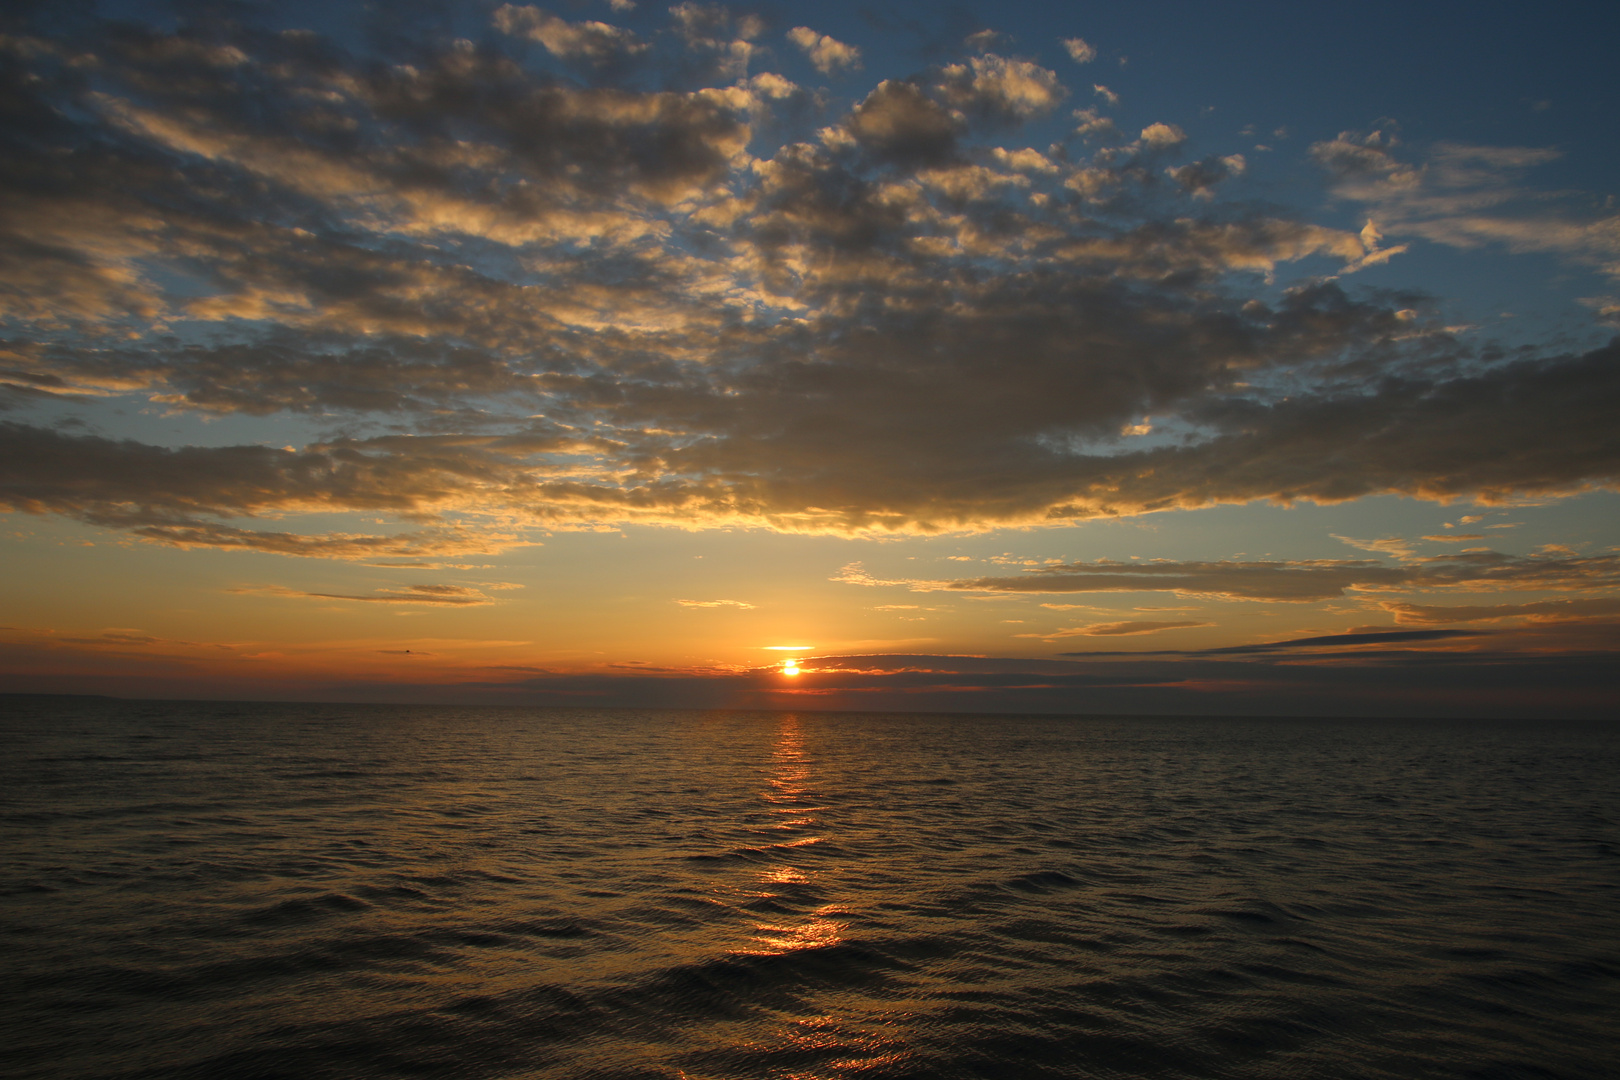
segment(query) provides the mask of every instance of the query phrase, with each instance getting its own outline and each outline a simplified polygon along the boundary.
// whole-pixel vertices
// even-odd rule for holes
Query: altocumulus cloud
[[[1507,358],[1462,346],[1416,297],[1361,292],[1331,278],[1268,291],[1264,278],[1286,265],[1323,257],[1347,272],[1392,254],[1376,227],[1349,233],[1221,198],[1245,163],[1232,153],[1185,162],[1181,129],[1160,121],[1126,142],[1094,106],[1062,153],[1030,149],[1019,130],[1072,98],[1057,74],[1032,60],[986,50],[864,87],[843,103],[766,69],[765,21],[715,5],[679,4],[655,33],[509,4],[495,9],[478,41],[386,36],[365,56],[309,30],[183,20],[171,31],[84,18],[41,29],[27,12],[9,17],[3,38],[6,122],[0,125],[0,401],[132,398],[212,415],[337,416],[352,434],[288,450],[257,446],[163,447],[15,421],[0,428],[0,501],[170,543],[356,559],[499,550],[539,524],[646,522],[824,531],[973,529],[1258,499],[1335,501],[1382,493],[1498,500],[1613,485],[1620,470],[1620,348]],[[1605,223],[1559,219],[1553,233],[1508,214],[1518,176],[1546,153],[1442,146],[1424,171],[1383,137],[1347,134],[1313,149],[1336,191],[1383,214],[1387,231],[1462,245],[1493,242],[1610,265]],[[1521,565],[1452,559],[1405,569],[1350,563],[1141,571],[1135,586],[1211,595],[1301,600],[1464,573],[1554,573],[1556,559]],[[267,529],[251,519],[334,512],[385,513],[411,531],[384,535]],[[857,71],[859,49],[800,26],[786,36],[821,73]],[[1054,591],[1091,591],[1121,572],[1072,568],[1033,579]],[[1024,578],[951,587],[1036,592]],[[1096,51],[1076,38],[1064,45],[1082,63]]]

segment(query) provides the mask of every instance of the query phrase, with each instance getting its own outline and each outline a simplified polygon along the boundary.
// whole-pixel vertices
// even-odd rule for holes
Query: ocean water
[[[477,1078],[1612,1077],[1620,1073],[1620,724],[617,711],[143,702],[16,698],[0,706],[0,1075],[10,1078]]]

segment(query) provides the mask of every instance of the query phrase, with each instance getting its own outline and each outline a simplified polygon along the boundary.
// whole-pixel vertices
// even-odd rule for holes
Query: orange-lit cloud
[[[872,587],[902,587],[917,591],[955,591],[1028,594],[1164,591],[1193,596],[1248,601],[1305,603],[1337,598],[1350,591],[1371,592],[1417,589],[1488,590],[1571,590],[1612,589],[1620,585],[1620,556],[1610,554],[1585,556],[1569,553],[1517,556],[1483,550],[1418,559],[1395,565],[1367,560],[1324,560],[1179,562],[1164,560],[1125,563],[1110,561],[1044,564],[1018,576],[941,580],[872,578],[858,563],[847,566],[832,580]]]
[[[495,603],[493,599],[475,589],[463,586],[418,584],[369,594],[346,594],[304,591],[269,585],[236,588],[229,591],[237,594],[275,596],[292,598],[347,601],[369,603],[451,606],[456,607],[483,606]]]
[[[799,26],[789,31],[786,36],[789,41],[804,52],[813,65],[824,74],[831,75],[840,71],[861,67],[860,49],[846,43],[840,42],[828,35],[819,34],[807,27]]]
[[[1015,637],[1051,639],[1078,636],[1140,636],[1175,629],[1209,626],[1209,622],[1191,621],[1155,621],[1138,620],[1090,624],[1083,626],[1060,629],[1045,633],[1014,634]]]
[[[1396,601],[1382,601],[1379,606],[1394,616],[1396,622],[1401,624],[1438,625],[1477,622],[1495,622],[1507,619],[1524,618],[1534,622],[1563,622],[1620,615],[1620,597],[1600,597],[1583,599],[1552,600],[1505,604],[1440,606],[1415,604]]]

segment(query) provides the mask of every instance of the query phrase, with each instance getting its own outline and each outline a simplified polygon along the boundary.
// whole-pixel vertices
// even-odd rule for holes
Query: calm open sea
[[[319,1078],[1472,1077],[1613,1077],[1620,1073],[1620,724],[617,711],[141,702],[17,698],[0,704],[0,1072],[9,1077]]]

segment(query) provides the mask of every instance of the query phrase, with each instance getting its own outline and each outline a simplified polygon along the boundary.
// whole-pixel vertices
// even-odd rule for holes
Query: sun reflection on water
[[[824,899],[818,870],[786,862],[762,869],[754,879],[756,897],[784,909],[782,917],[755,925],[752,940],[736,951],[748,955],[774,955],[841,944],[849,927],[849,910],[839,903],[814,902]],[[771,851],[785,859],[794,859],[823,843],[818,815],[827,809],[811,786],[811,764],[797,716],[786,713],[781,719],[772,753],[773,771],[759,797],[773,819],[767,827],[774,835],[790,834],[769,845]],[[788,912],[812,904],[806,911]]]

